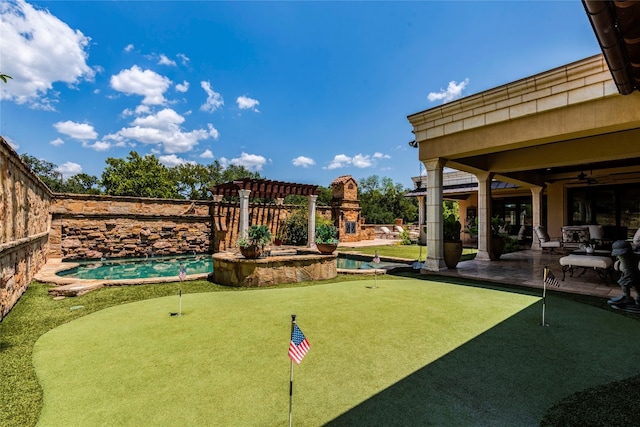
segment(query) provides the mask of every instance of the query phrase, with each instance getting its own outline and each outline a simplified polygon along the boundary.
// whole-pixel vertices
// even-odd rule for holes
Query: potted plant
[[[491,233],[492,233],[490,245],[490,251],[489,256],[491,260],[499,260],[504,251],[506,243],[506,238],[508,238],[508,234],[504,230],[506,223],[503,219],[496,215],[491,218]]]
[[[338,232],[337,228],[333,225],[327,224],[321,224],[316,228],[315,235],[315,240],[318,251],[323,254],[329,254],[333,253],[336,249],[339,242],[338,237]]]
[[[272,238],[272,234],[266,225],[252,225],[247,230],[246,237],[242,237],[237,240],[237,246],[239,247],[242,254],[245,258],[257,258],[261,255],[264,248],[267,244],[269,244]]]
[[[460,238],[460,234],[462,227],[460,222],[459,222],[454,214],[450,214],[443,218],[443,224],[444,240],[443,244],[444,248],[444,260],[447,268],[451,269],[455,268],[460,260],[462,253],[462,242]]]

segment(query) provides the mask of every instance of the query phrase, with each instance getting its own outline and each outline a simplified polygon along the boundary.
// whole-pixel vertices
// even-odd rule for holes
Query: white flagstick
[[[377,267],[380,262],[380,258],[376,249],[375,254],[375,255],[373,259],[374,265],[375,263],[374,270],[374,284],[375,282],[374,288],[378,289],[377,288]]]
[[[179,299],[179,312],[178,316],[181,316],[181,308],[182,290],[182,279],[180,282]]]
[[[543,294],[542,315],[542,321],[541,326],[547,326],[549,325],[545,323],[545,319],[546,299],[546,289],[547,277],[548,271],[546,267],[544,268],[543,279]]]
[[[293,426],[292,425],[292,403],[293,381],[293,359],[290,359],[290,379],[289,402],[289,427]],[[295,321],[296,315],[292,313],[291,329],[290,340],[293,335]]]

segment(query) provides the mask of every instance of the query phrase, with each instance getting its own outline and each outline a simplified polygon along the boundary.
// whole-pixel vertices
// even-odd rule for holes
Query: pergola
[[[209,190],[213,195],[215,200],[220,201],[225,197],[239,197],[240,204],[239,235],[244,235],[249,227],[249,197],[267,199],[275,199],[276,204],[282,204],[283,198],[288,195],[292,195],[307,196],[309,201],[308,236],[308,247],[315,246],[315,219],[316,203],[318,192],[318,186],[314,185],[293,183],[263,179],[244,178],[225,183],[209,188]]]

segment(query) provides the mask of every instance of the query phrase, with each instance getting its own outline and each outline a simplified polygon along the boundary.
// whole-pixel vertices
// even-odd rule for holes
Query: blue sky
[[[168,167],[184,162],[238,164],[258,172],[270,179],[328,186],[336,177],[349,174],[358,179],[377,175],[412,188],[411,177],[420,173],[417,151],[407,145],[413,138],[408,115],[599,53],[599,47],[580,1],[568,1],[278,2],[78,1],[0,1],[0,72],[13,76],[7,85],[0,82],[0,133],[20,154],[26,153],[57,164],[66,177],[81,172],[100,177],[107,157],[126,157],[130,151],[155,155]]]

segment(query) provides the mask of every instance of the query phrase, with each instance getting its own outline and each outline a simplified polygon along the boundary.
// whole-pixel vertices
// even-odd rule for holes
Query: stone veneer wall
[[[49,245],[48,239],[50,226],[49,209],[53,195],[45,184],[23,163],[18,155],[1,136],[0,139],[0,320],[7,314],[27,288],[35,273],[45,264]]]
[[[146,255],[165,255],[191,253],[212,253],[235,248],[239,219],[239,204],[232,202],[194,201],[91,195],[57,194],[52,207],[52,222],[50,238],[50,256],[61,258],[65,260],[137,257]],[[274,236],[281,221],[288,217],[294,207],[290,205],[277,206],[273,204],[251,203],[249,207],[250,224],[264,224],[269,226]],[[318,215],[330,218],[331,212],[329,207],[318,207]]]
[[[189,253],[211,253],[212,218],[209,214],[209,207],[212,202],[90,195],[58,194],[52,208],[51,255],[67,260],[136,257],[147,255],[165,255]]]

